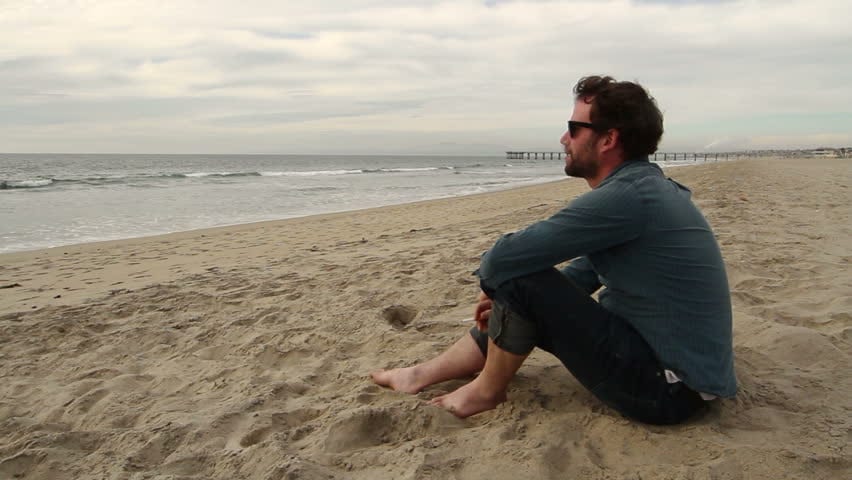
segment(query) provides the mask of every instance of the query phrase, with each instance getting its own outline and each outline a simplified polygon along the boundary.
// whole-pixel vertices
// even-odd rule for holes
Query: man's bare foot
[[[437,397],[430,401],[430,404],[444,408],[460,418],[465,418],[487,410],[494,409],[498,405],[506,400],[506,395],[505,390],[496,395],[487,394],[481,390],[479,383],[475,380],[448,394]]]
[[[410,367],[376,371],[371,373],[371,377],[375,383],[381,386],[388,387],[396,391],[413,394],[420,392],[426,385],[422,384],[418,370],[415,365],[414,367]]]

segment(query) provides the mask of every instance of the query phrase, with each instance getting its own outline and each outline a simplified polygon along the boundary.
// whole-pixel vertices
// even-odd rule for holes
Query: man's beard
[[[590,148],[588,143],[579,156],[572,152],[570,155],[571,159],[566,165],[564,170],[567,176],[582,178],[593,178],[597,175],[599,168],[599,163],[594,151]]]

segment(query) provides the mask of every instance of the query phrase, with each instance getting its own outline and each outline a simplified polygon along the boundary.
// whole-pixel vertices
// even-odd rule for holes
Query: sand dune
[[[571,180],[483,195],[147,238],[0,255],[0,294],[0,478],[78,479],[208,478],[309,479],[437,479],[596,478],[619,479],[837,479],[849,476],[852,383],[849,372],[852,337],[852,163],[836,159],[761,159],[675,168],[667,173],[690,187],[718,235],[727,264],[735,312],[735,351],[741,390],[736,399],[717,401],[707,416],[678,427],[655,427],[630,422],[596,401],[552,356],[535,352],[510,387],[509,401],[494,410],[463,421],[425,402],[464,383],[447,382],[410,397],[372,385],[367,376],[372,369],[405,365],[433,356],[465,332],[478,286],[472,273],[480,255],[499,236],[547,215],[587,188],[584,182]]]

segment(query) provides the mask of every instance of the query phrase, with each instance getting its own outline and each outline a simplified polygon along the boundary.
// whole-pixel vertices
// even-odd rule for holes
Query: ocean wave
[[[439,167],[408,167],[386,168],[372,169],[364,170],[365,173],[411,173],[432,171],[447,170],[454,170],[456,167],[448,166],[443,166]]]
[[[331,191],[344,190],[340,187],[328,186],[309,186],[307,187],[298,187],[293,190],[304,192],[324,192]]]
[[[54,183],[54,179],[35,179],[33,180],[22,180],[18,181],[4,180],[0,180],[0,190],[11,189],[41,188],[49,186]]]
[[[127,184],[135,187],[138,182],[154,182],[161,181],[212,178],[241,177],[252,177],[261,176],[261,172],[191,172],[187,173],[134,174],[122,176],[96,176],[80,178],[61,178],[14,180],[0,180],[0,190],[72,186],[76,185],[91,186],[101,186]]]
[[[193,178],[216,177],[235,177],[258,176],[262,176],[262,172],[192,172],[194,173],[176,174],[171,175],[178,178],[182,177],[187,178]]]
[[[186,172],[148,173],[137,173],[125,175],[107,176],[94,176],[82,178],[63,178],[11,180],[0,180],[0,190],[10,189],[42,188],[80,185],[91,186],[126,184],[134,186],[140,181],[146,184],[153,182],[162,182],[186,180],[201,181],[205,179],[251,177],[314,177],[371,174],[421,173],[448,170],[458,174],[460,169],[481,167],[480,163],[463,166],[396,167],[349,169],[261,171],[208,171]]]
[[[353,174],[359,174],[364,173],[364,170],[359,169],[355,170],[331,170],[309,171],[288,171],[266,172],[259,172],[259,176],[269,177],[292,176],[329,176]]]
[[[345,175],[368,174],[401,173],[412,173],[445,170],[453,170],[457,167],[447,166],[439,167],[397,167],[369,169],[370,168],[360,169],[320,170],[316,171],[280,171],[260,172],[261,176],[275,177],[276,176],[328,176]]]

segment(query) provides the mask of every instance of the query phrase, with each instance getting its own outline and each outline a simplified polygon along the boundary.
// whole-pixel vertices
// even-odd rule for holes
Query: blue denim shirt
[[[623,163],[595,188],[579,196],[552,217],[500,238],[483,256],[477,273],[484,284],[496,287],[509,280],[572,261],[560,271],[590,294],[602,288],[598,298],[602,306],[630,322],[655,351],[664,368],[672,370],[693,390],[725,397],[734,396],[737,386],[733,364],[731,300],[723,259],[711,228],[697,207],[692,203],[690,190],[665,176],[658,166],[642,158]]]

